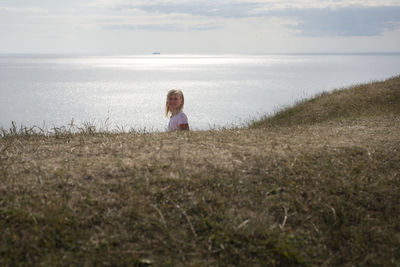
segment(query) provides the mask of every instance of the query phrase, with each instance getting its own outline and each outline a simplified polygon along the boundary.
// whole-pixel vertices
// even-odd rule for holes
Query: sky
[[[148,54],[154,52],[169,54],[215,54],[304,53],[400,52],[400,0],[231,0],[70,0],[66,1],[48,0],[0,0],[0,53],[79,53],[108,54]]]

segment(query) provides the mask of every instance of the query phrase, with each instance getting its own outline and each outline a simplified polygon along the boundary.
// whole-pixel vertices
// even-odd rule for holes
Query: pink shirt
[[[179,130],[179,125],[184,124],[188,124],[188,119],[186,115],[182,112],[179,112],[179,113],[175,115],[170,117],[168,128],[169,131],[174,131]]]

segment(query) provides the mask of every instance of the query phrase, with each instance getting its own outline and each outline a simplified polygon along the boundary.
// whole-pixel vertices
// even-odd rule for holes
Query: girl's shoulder
[[[175,115],[177,119],[187,121],[188,119],[186,115],[182,110],[180,113],[179,111],[179,113]]]
[[[187,117],[185,113],[182,111],[178,114],[180,114],[180,116]]]

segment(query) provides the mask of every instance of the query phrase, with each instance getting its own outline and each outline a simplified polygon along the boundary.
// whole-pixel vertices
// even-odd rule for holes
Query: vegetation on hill
[[[303,101],[274,115],[252,123],[246,128],[211,131],[194,131],[174,133],[113,133],[97,130],[87,124],[76,134],[66,129],[57,129],[53,134],[39,133],[30,128],[3,130],[0,140],[0,266],[22,265],[37,266],[77,265],[180,266],[302,266],[360,265],[399,266],[400,259],[400,76],[385,81],[361,85],[324,94],[312,99]]]
[[[285,126],[311,124],[346,119],[357,119],[361,117],[381,116],[391,115],[398,116],[400,113],[400,80],[398,76],[385,81],[359,85],[349,88],[339,89],[329,93],[325,92],[311,99],[302,100],[292,107],[286,108],[278,112],[272,116],[267,116],[257,121],[251,123],[251,128],[265,127],[277,125],[280,126]]]

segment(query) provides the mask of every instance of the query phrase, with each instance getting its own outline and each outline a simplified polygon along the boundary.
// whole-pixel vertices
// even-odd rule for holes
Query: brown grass
[[[35,134],[31,131],[3,131],[0,145],[0,265],[52,265],[221,266],[362,265],[395,266],[400,264],[400,124],[399,109],[400,76],[384,82],[373,83],[322,95],[243,129],[173,133],[111,133],[86,130],[76,134],[66,131],[55,135]]]
[[[398,76],[385,81],[359,85],[349,88],[339,89],[329,93],[323,93],[318,96],[311,99],[302,100],[292,107],[286,108],[278,112],[274,116],[266,117],[258,121],[252,122],[251,127],[266,127],[276,125],[280,126],[309,124],[320,123],[326,121],[332,121],[344,119],[385,115],[394,115],[398,116],[400,113],[400,80]]]

